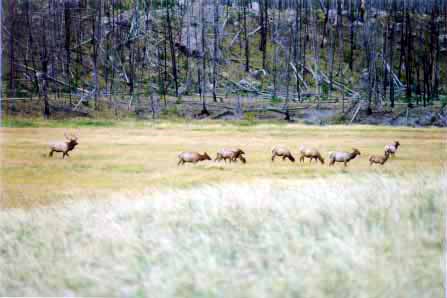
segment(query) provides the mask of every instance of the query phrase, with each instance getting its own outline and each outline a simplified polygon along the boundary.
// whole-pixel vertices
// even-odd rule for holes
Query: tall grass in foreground
[[[364,177],[340,176],[325,179],[299,180],[292,184],[275,185],[268,181],[259,181],[255,184],[210,186],[194,190],[142,195],[138,198],[118,198],[111,200],[72,202],[62,205],[29,210],[4,210],[0,214],[0,295],[53,295],[171,297],[389,297],[441,297],[443,292],[443,217],[446,204],[446,178],[429,174],[416,177],[387,177],[376,174]]]

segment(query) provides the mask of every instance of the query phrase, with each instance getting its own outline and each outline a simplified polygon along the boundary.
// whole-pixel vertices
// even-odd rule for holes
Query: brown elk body
[[[396,141],[392,144],[386,145],[384,149],[386,154],[386,152],[387,152],[393,156],[397,152],[398,148],[400,145],[399,141]]]
[[[61,152],[63,153],[62,157],[69,156],[68,152],[72,151],[78,144],[77,139],[77,137],[73,135],[69,136],[66,133],[65,136],[67,140],[64,142],[58,142],[50,143],[49,146],[50,148],[49,157],[52,157],[54,152]]]
[[[374,164],[378,164],[383,165],[386,163],[389,158],[390,154],[388,151],[385,151],[385,155],[383,156],[374,155],[370,156],[369,160],[370,164],[370,166]]]
[[[353,148],[352,150],[354,151],[350,152],[329,152],[329,166],[333,166],[335,162],[343,162],[345,167],[346,167],[348,162],[356,158],[356,156],[361,155],[360,151],[357,149]]]
[[[178,155],[179,160],[178,165],[182,165],[186,163],[194,163],[194,164],[200,161],[208,160],[212,160],[211,159],[207,153],[201,154],[197,152],[182,152],[182,153]]]
[[[304,162],[305,157],[306,158],[309,158],[311,163],[313,159],[318,160],[322,163],[320,164],[324,164],[324,159],[321,155],[319,151],[315,148],[309,148],[302,146],[300,148],[300,162]]]
[[[277,146],[272,149],[272,157],[271,159],[273,163],[274,161],[276,156],[282,157],[282,160],[288,159],[292,162],[295,162],[295,159],[288,148],[285,147],[280,145],[281,146]]]
[[[246,160],[244,156],[242,156],[246,153],[241,149],[237,148],[232,148],[228,149],[223,149],[218,152],[217,151],[216,157],[214,161],[220,161],[224,160],[226,162],[228,159],[230,162],[235,162],[239,159],[242,163],[246,163]]]

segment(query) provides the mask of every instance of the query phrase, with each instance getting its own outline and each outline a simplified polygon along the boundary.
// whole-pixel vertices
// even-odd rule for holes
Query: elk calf
[[[49,146],[50,148],[49,157],[53,157],[53,152],[61,152],[63,153],[62,157],[69,156],[68,152],[72,151],[78,144],[77,139],[77,137],[73,135],[69,136],[65,133],[64,136],[68,139],[64,142],[58,142],[50,143]]]
[[[273,163],[276,156],[278,156],[282,157],[282,160],[288,159],[292,162],[295,162],[295,159],[291,153],[289,149],[281,145],[277,146],[272,149],[272,157],[271,159]]]
[[[208,160],[212,160],[211,159],[207,153],[201,154],[197,152],[182,152],[182,153],[178,155],[179,160],[178,165],[182,165],[186,163],[194,163],[194,164],[200,161]]]
[[[394,154],[397,152],[398,148],[400,145],[399,141],[396,141],[392,144],[386,145],[384,149],[386,154],[386,152],[387,152],[393,156],[394,158]]]
[[[309,148],[302,146],[300,148],[300,162],[304,162],[305,157],[306,158],[309,158],[311,163],[314,158],[317,162],[318,159],[321,163],[322,164],[324,164],[324,159],[316,148]]]
[[[329,166],[333,166],[335,162],[343,162],[345,167],[346,167],[348,162],[356,158],[356,156],[361,154],[359,150],[354,148],[352,150],[354,151],[350,152],[329,152]]]
[[[374,164],[378,164],[383,165],[386,163],[389,158],[390,154],[388,151],[385,151],[385,155],[383,156],[374,155],[370,156],[369,160],[370,164],[370,166]]]

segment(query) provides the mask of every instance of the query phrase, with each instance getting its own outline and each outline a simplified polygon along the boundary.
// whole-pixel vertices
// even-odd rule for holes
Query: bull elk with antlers
[[[66,132],[64,135],[66,139],[66,141],[57,142],[51,143],[49,144],[50,150],[49,157],[52,157],[54,152],[61,152],[63,153],[62,157],[69,156],[68,152],[72,151],[78,144],[79,143],[77,141],[78,137],[72,134],[69,135],[68,136]]]

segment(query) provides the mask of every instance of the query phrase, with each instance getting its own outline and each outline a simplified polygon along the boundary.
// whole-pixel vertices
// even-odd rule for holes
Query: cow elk
[[[322,163],[320,164],[324,164],[324,159],[321,155],[319,151],[315,148],[310,148],[302,146],[300,148],[300,162],[304,162],[305,157],[306,158],[309,158],[311,163],[314,158],[316,162],[318,160]]]
[[[228,159],[231,164],[231,162],[235,162],[238,160],[245,164],[246,160],[244,156],[242,156],[246,153],[241,149],[237,148],[233,148],[229,149],[223,149],[218,152],[217,151],[216,157],[214,161],[220,161],[224,160],[226,162]]]
[[[353,148],[352,150],[354,151],[350,152],[329,152],[329,166],[333,166],[335,162],[343,162],[345,167],[346,167],[348,162],[354,159],[359,155],[361,155],[360,151],[357,149]]]
[[[78,144],[77,139],[78,139],[76,135],[71,134],[70,136],[65,133],[64,135],[66,139],[66,141],[56,142],[48,144],[50,148],[49,157],[52,157],[54,152],[61,152],[63,153],[62,157],[69,156],[68,152],[72,151]]]
[[[399,141],[396,141],[392,144],[386,145],[384,149],[385,149],[385,153],[387,152],[393,156],[393,158],[396,152],[397,152],[398,148],[400,145]]]
[[[374,155],[370,156],[369,160],[370,164],[370,166],[374,164],[384,165],[387,161],[389,159],[390,153],[387,151],[385,151],[385,155],[383,156]]]
[[[182,153],[178,155],[179,161],[178,160],[178,165],[182,165],[186,163],[192,163],[194,164],[198,162],[207,160],[211,160],[210,156],[205,152],[202,154],[201,154],[197,152],[182,152]]]
[[[272,155],[271,159],[273,163],[274,161],[276,156],[282,157],[283,162],[286,158],[288,159],[292,162],[295,162],[295,159],[291,153],[289,149],[281,145],[277,146],[275,146],[272,150]]]

